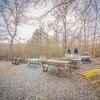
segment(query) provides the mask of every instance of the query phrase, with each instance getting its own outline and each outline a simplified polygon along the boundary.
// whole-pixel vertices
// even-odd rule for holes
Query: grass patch
[[[90,70],[82,72],[81,74],[88,78],[96,75],[100,75],[100,69],[93,69],[95,70]]]
[[[88,79],[91,80],[92,83],[99,83],[100,85],[100,69],[94,69],[94,70],[82,71],[84,72],[80,73]]]
[[[19,68],[14,66],[10,67],[0,67],[0,72],[9,72],[7,73],[11,72],[15,72],[18,71]]]

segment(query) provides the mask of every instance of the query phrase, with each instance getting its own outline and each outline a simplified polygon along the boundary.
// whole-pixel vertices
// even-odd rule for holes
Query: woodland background
[[[79,54],[84,54],[84,52],[89,52],[92,56],[96,57],[100,57],[100,0],[49,0],[17,0],[1,0],[0,5],[0,16],[3,20],[3,21],[0,25],[0,38],[1,40],[2,36],[6,38],[3,40],[8,40],[8,42],[6,43],[0,43],[0,59],[2,59],[8,56],[25,57],[23,56],[28,55],[31,57],[36,57],[45,56],[48,58],[60,57],[64,57],[66,52],[67,48],[71,48],[73,51],[76,46],[79,50]],[[33,32],[32,36],[27,42],[23,43],[21,43],[19,39],[16,43],[16,39],[18,33],[19,35],[19,26],[26,23],[27,22],[32,22],[32,24],[38,25],[38,28]],[[36,8],[40,9],[41,7],[45,7],[49,5],[51,5],[51,9],[49,9],[42,14],[38,18],[34,17],[31,17],[27,16],[26,12],[28,12],[27,8],[31,6],[34,10]],[[49,22],[46,18],[49,16],[52,16],[53,20]]]

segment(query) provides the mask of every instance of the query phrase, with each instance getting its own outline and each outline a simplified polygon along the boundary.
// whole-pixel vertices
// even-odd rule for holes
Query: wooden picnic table
[[[26,62],[25,61],[25,59],[23,58],[15,58],[12,60],[12,64],[18,65],[18,64]]]
[[[73,68],[78,68],[82,65],[81,60],[82,59],[74,59],[76,58],[72,59],[69,60],[64,57],[65,58],[55,58],[55,60],[59,60],[63,61],[61,60],[66,61],[70,61],[70,64],[68,65],[73,66]]]
[[[48,71],[48,67],[44,65],[46,65],[46,64],[50,65],[50,64],[57,68],[59,73],[59,76],[61,72],[64,68],[65,69],[66,66],[68,66],[73,63],[77,64],[77,61],[75,60],[71,61],[57,60],[41,60],[42,65],[43,69],[43,72]],[[76,66],[77,66],[77,65],[76,64]]]
[[[6,57],[5,61],[11,61],[17,57]]]

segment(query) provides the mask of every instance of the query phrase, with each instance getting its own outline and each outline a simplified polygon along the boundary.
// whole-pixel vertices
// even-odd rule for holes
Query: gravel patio
[[[100,100],[100,86],[98,86],[98,87],[92,84],[88,81],[81,75],[79,73],[82,71],[80,70],[74,69],[69,72],[65,72],[68,74],[64,77],[62,76],[60,77],[58,76],[56,71],[43,72],[42,69],[42,67],[37,65],[30,65],[28,68],[27,64],[17,65],[16,66],[11,64],[11,62],[0,61],[0,67],[2,70],[0,70],[0,100]],[[89,69],[92,67],[88,68],[83,66],[82,68],[84,69],[85,68]],[[8,69],[10,68],[14,68],[16,69],[8,70]],[[7,68],[8,68],[6,72],[5,70]],[[4,68],[5,68],[4,71],[3,68]],[[100,64],[99,67],[100,69]]]

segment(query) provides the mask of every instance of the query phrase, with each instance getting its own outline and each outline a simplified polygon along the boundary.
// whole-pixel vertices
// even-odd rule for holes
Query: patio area
[[[100,100],[100,86],[97,87],[97,86],[91,83],[87,80],[81,75],[79,73],[83,70],[89,69],[93,69],[93,67],[87,67],[87,65],[85,65],[80,69],[75,69],[70,71],[70,73],[68,72],[66,72],[66,76],[62,77],[59,77],[57,72],[55,71],[50,71],[43,73],[42,68],[41,66],[37,65],[33,65],[27,66],[27,64],[16,65],[12,65],[11,62],[0,61],[0,100]],[[100,66],[99,64],[97,67],[98,69]]]

